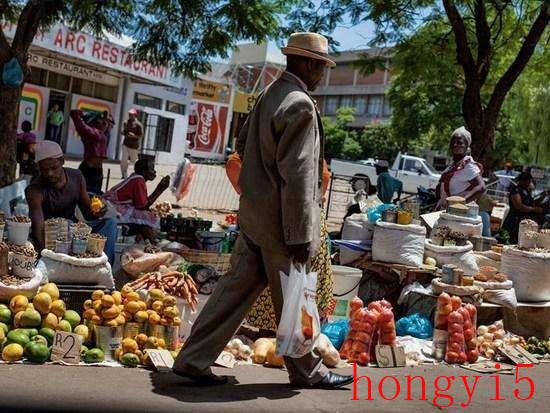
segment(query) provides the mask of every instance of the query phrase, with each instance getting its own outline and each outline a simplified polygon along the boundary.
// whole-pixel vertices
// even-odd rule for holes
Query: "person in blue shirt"
[[[375,166],[378,177],[377,182],[377,194],[380,200],[385,204],[389,204],[400,199],[403,185],[401,181],[391,176],[388,171],[389,165],[388,161],[384,160],[378,160]],[[395,192],[397,192],[397,198],[394,200],[392,199]]]

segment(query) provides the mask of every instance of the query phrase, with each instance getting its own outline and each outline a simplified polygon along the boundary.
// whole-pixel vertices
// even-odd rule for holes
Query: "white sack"
[[[44,249],[41,254],[42,255],[37,266],[51,282],[62,284],[88,284],[101,285],[109,289],[115,288],[111,267],[104,252],[101,257],[91,258],[78,258]]]
[[[341,236],[342,240],[352,240],[359,241],[372,240],[373,236],[374,226],[367,218],[366,214],[359,213],[349,216],[344,222]],[[357,251],[341,246],[340,249],[340,264],[345,265],[351,263],[361,258],[365,253],[361,251]]]
[[[465,234],[469,237],[481,237],[483,229],[482,221],[480,217],[475,218],[465,217],[450,214],[443,212],[440,216],[435,226],[447,226],[453,231],[461,232]]]
[[[506,307],[511,309],[515,311],[517,308],[517,300],[514,288],[509,289],[495,290],[485,290],[483,294],[483,300],[488,302]]]
[[[520,250],[514,247],[504,247],[502,256],[501,272],[507,275],[509,279],[513,281],[516,292],[517,299],[520,301],[532,302],[541,301],[550,301],[550,253],[538,253]]]
[[[473,245],[469,240],[465,246],[442,246],[434,245],[430,239],[426,239],[425,244],[425,256],[430,257],[435,259],[439,268],[446,264],[452,264],[463,270],[465,275],[475,275],[478,271],[478,267],[475,256],[473,252]]]
[[[426,231],[425,227],[416,225],[403,225],[379,221],[376,224],[374,231],[372,250],[372,255],[373,261],[378,261],[419,267],[423,265],[424,248],[424,244],[426,237]]]
[[[8,302],[13,296],[18,295],[23,295],[27,297],[33,296],[37,291],[40,285],[49,281],[41,270],[35,267],[33,277],[22,284],[14,286],[10,285],[6,285],[0,282],[0,301]]]

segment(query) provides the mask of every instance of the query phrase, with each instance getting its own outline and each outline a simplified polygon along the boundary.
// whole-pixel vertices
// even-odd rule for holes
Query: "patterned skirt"
[[[312,258],[311,265],[311,271],[317,272],[317,305],[320,317],[322,318],[330,313],[331,303],[333,296],[333,277],[330,254],[328,233],[328,229],[326,224],[324,211],[322,209],[320,221],[320,248],[316,255]],[[275,316],[274,308],[272,303],[270,290],[268,286],[260,295],[246,317],[247,324],[257,328],[276,331],[277,327]]]

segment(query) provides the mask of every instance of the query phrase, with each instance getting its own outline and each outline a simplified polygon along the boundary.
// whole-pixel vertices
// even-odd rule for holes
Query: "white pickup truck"
[[[423,158],[403,154],[399,153],[389,171],[390,174],[403,182],[403,192],[416,194],[419,186],[427,188],[435,188],[439,181],[441,175]],[[372,160],[364,161],[348,161],[333,159],[330,164],[331,172],[336,175],[359,178],[366,176],[369,178],[371,185],[376,185],[377,179],[376,171]]]

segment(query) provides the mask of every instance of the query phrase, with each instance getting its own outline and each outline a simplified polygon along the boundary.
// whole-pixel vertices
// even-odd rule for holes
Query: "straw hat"
[[[302,56],[326,62],[328,66],[335,67],[336,63],[332,60],[328,54],[328,43],[327,38],[317,33],[305,32],[291,34],[286,47],[281,48],[281,52],[285,55],[295,55]]]

